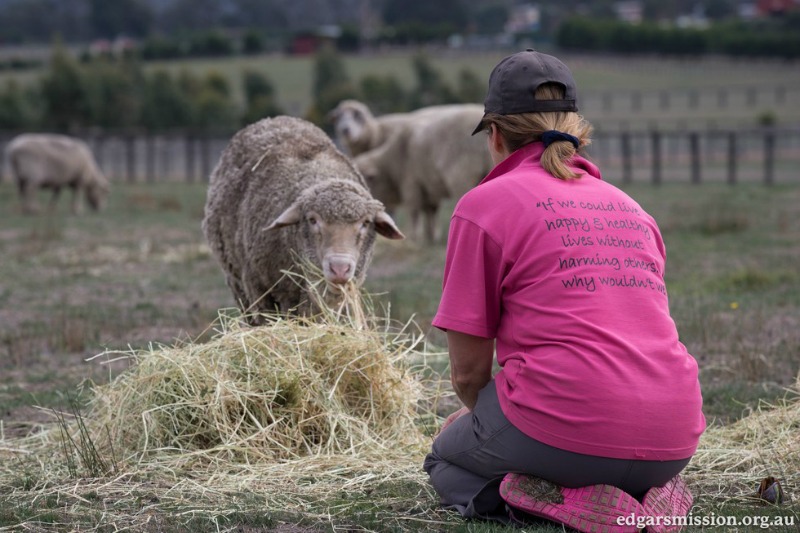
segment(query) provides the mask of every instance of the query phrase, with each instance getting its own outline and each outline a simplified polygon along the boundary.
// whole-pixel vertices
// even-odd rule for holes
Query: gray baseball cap
[[[503,115],[536,112],[578,111],[576,83],[567,66],[556,57],[528,49],[503,58],[495,67],[490,75],[487,95],[484,102],[485,113],[493,113]],[[535,93],[538,87],[547,83],[561,84],[565,90],[565,98],[558,100],[536,100]],[[485,128],[483,118],[471,135],[476,134]]]

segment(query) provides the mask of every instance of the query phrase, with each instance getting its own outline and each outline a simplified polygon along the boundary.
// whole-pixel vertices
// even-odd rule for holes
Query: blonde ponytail
[[[540,141],[544,132],[554,130],[568,134],[577,138],[580,147],[588,146],[591,142],[592,125],[576,112],[539,112],[503,115],[487,114],[484,118],[484,124],[488,127],[492,122],[496,125],[505,141],[507,148],[511,153],[532,142]],[[541,166],[554,177],[564,180],[577,179],[583,175],[572,171],[568,168],[568,163],[579,150],[569,140],[561,139],[550,143],[545,149],[541,157]],[[563,87],[555,84],[545,84],[538,88],[535,95],[537,100],[560,99],[564,97]]]

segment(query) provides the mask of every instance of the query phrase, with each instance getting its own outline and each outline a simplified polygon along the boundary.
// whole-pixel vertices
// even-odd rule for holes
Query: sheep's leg
[[[35,196],[36,188],[32,186],[29,180],[25,179],[18,179],[18,185],[22,208],[23,213],[28,214],[34,214],[39,212],[39,206],[37,205]]]
[[[431,206],[424,212],[425,235],[426,243],[430,244],[437,242],[439,235],[437,221],[437,210],[435,206]]]
[[[55,213],[57,209],[57,203],[60,196],[61,190],[61,186],[54,186],[53,188],[51,197],[49,205],[49,213]]]
[[[421,211],[417,208],[411,208],[409,214],[410,222],[413,233],[416,241],[419,242],[424,238],[424,230],[422,226],[421,218]]]
[[[71,186],[72,192],[72,212],[75,216],[81,214],[82,208],[80,197],[81,188],[77,186],[73,185]]]

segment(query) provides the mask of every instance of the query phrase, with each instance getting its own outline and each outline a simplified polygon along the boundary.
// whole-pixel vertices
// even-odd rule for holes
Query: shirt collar
[[[523,165],[539,164],[544,148],[543,142],[532,142],[520,148],[511,154],[493,168],[485,178],[481,181],[481,185],[497,177],[505,174]],[[583,173],[595,178],[602,180],[601,172],[597,166],[583,157],[576,154],[570,162],[570,166],[574,168],[577,172]]]

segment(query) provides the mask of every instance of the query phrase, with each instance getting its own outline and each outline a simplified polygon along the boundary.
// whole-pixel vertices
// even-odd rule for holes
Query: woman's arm
[[[477,400],[479,390],[483,388],[491,379],[491,373],[494,354],[494,339],[488,339],[454,331],[448,330],[447,335],[451,372],[451,382],[458,397],[468,409],[472,410]]]

